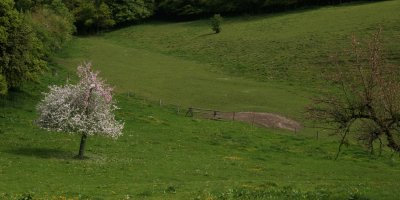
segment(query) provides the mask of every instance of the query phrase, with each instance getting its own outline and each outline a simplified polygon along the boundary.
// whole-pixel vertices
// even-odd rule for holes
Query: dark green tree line
[[[75,19],[61,0],[2,0],[0,3],[0,94],[5,94],[9,89],[21,87],[25,82],[32,81],[36,81],[38,77],[46,67],[47,62],[52,53],[60,49],[65,42],[70,39],[75,29],[73,23]]]
[[[229,13],[233,14],[246,13],[253,13],[270,12],[279,11],[301,7],[308,6],[314,6],[331,5],[354,1],[358,0],[238,0],[234,1],[230,0],[156,0],[156,13],[163,16],[177,17],[182,16],[204,15],[208,15],[216,13],[221,13],[225,14]]]
[[[79,32],[85,34],[90,33],[94,33],[98,32],[102,30],[108,29],[116,25],[125,25],[130,24],[149,17],[153,14],[155,4],[153,0],[83,0],[64,0],[64,2],[68,7],[75,17],[75,24]]]
[[[75,24],[80,33],[91,33],[117,26],[129,25],[153,16],[160,18],[166,17],[178,20],[200,17],[209,17],[216,13],[227,14],[237,14],[246,13],[250,14],[257,13],[274,12],[308,6],[314,6],[331,5],[360,0],[234,0],[236,1],[228,0],[63,0],[75,17]],[[22,0],[25,1],[35,1],[33,0]],[[46,1],[44,0],[35,0],[38,1]]]
[[[98,32],[99,30],[106,29],[113,26],[115,23],[115,21],[112,17],[111,11],[109,6],[102,0],[84,0],[86,1],[78,0],[68,0],[64,1],[69,8],[71,13],[75,16],[75,25],[81,33],[85,33]]]
[[[2,85],[1,92],[6,93],[8,89],[20,87],[24,82],[36,80],[36,78],[45,66],[45,61],[42,59],[44,55],[43,49],[43,45],[30,24],[25,20],[24,16],[15,9],[13,0],[2,0],[0,3],[0,76],[0,85]]]

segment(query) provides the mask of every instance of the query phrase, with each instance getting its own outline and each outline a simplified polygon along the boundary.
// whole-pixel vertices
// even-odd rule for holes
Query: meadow
[[[44,131],[32,124],[36,116],[34,107],[41,96],[37,91],[43,90],[48,83],[62,83],[58,74],[57,81],[48,74],[49,79],[43,81],[41,85],[26,88],[25,92],[11,93],[8,98],[2,99],[0,164],[0,199],[17,199],[28,194],[38,199],[204,199],[224,199],[238,196],[244,199],[349,199],[353,198],[392,199],[398,195],[399,159],[397,155],[385,150],[382,156],[370,156],[364,148],[354,144],[344,149],[338,161],[334,159],[337,148],[337,141],[304,137],[301,132],[297,135],[287,131],[261,128],[238,122],[206,120],[184,117],[184,113],[177,113],[175,107],[161,107],[146,100],[121,94],[117,96],[120,108],[117,114],[118,118],[124,120],[126,125],[123,136],[116,140],[112,140],[102,137],[89,137],[87,153],[88,159],[78,160],[74,158],[78,150],[80,136]],[[67,78],[65,72],[62,79]]]
[[[207,120],[185,117],[184,108],[191,106],[230,111],[253,111],[278,113],[295,119],[308,126],[309,122],[304,118],[304,107],[310,103],[310,98],[319,94],[319,88],[326,88],[323,78],[324,74],[330,71],[329,55],[347,48],[352,34],[365,38],[379,27],[383,27],[387,59],[394,64],[400,64],[400,23],[400,1],[385,1],[376,3],[350,4],[269,15],[224,18],[222,33],[212,35],[207,20],[174,23],[168,22],[150,22],[95,36],[74,38],[55,58],[51,67],[53,73],[48,72],[40,83],[29,85],[0,99],[0,199],[17,199],[31,195],[38,199],[396,199],[399,195],[400,157],[387,149],[380,155],[369,155],[368,151],[354,140],[344,149],[338,160],[334,160],[338,146],[337,137],[321,131],[319,139],[315,138],[316,129],[307,127],[296,134],[289,131],[262,128],[239,122]],[[48,132],[35,126],[33,122],[37,116],[35,107],[48,84],[64,84],[68,76],[74,81],[75,67],[83,61],[90,61],[115,88],[119,108],[117,118],[125,122],[124,135],[116,141],[101,137],[90,137],[87,146],[87,160],[74,160],[78,150],[79,136]],[[177,112],[177,105],[181,108],[181,112]],[[158,105],[161,98],[163,106]]]
[[[91,61],[98,70],[121,92],[131,92],[150,100],[157,101],[161,99],[170,104],[201,107],[232,111],[263,111],[279,113],[293,117],[302,118],[303,107],[309,102],[309,97],[319,92],[320,87],[327,86],[323,75],[333,67],[329,57],[338,52],[342,52],[350,48],[352,34],[364,40],[382,26],[386,56],[391,63],[399,64],[400,48],[398,44],[400,28],[399,22],[400,16],[398,9],[400,5],[398,1],[385,1],[385,2],[320,8],[281,14],[228,18],[224,20],[221,34],[212,34],[208,20],[202,20],[176,23],[156,22],[125,28],[98,37],[78,38],[60,53],[59,63],[72,70],[82,61]]]

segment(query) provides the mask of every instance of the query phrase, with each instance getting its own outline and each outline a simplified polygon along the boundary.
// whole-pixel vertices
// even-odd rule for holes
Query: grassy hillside
[[[112,41],[101,38],[94,37],[92,38],[79,38],[74,41],[68,51],[76,55],[68,55],[59,62],[73,69],[81,62],[85,59],[93,62],[94,68],[100,70],[101,72],[119,92],[130,92],[141,97],[154,101],[162,100],[164,103],[180,105],[186,108],[189,106],[211,108],[222,110],[245,111],[250,110],[275,112],[288,114],[289,113],[299,116],[303,109],[303,105],[307,103],[306,92],[301,90],[297,91],[292,87],[270,82],[266,83],[210,72],[204,68],[209,65],[144,50],[141,50],[116,44]]]
[[[40,199],[63,199],[67,198],[82,199],[189,199],[222,199],[238,195],[250,199],[263,199],[267,197],[279,199],[343,199],[361,197],[369,197],[373,199],[392,199],[399,196],[399,158],[385,151],[382,157],[369,157],[365,151],[356,145],[352,145],[344,149],[343,154],[338,161],[333,160],[338,143],[323,140],[307,139],[300,135],[293,135],[282,131],[257,128],[246,124],[193,119],[184,117],[171,107],[160,107],[140,99],[121,95],[117,96],[121,110],[117,113],[117,117],[124,120],[126,125],[123,136],[116,141],[100,137],[89,137],[87,151],[88,159],[81,161],[72,158],[77,154],[80,136],[47,132],[32,125],[36,116],[34,108],[40,97],[39,91],[45,90],[44,85],[64,82],[66,73],[62,73],[57,77],[46,80],[41,86],[27,87],[21,92],[12,92],[8,98],[0,99],[0,199],[15,199],[29,193]]]
[[[144,25],[127,28],[105,35],[108,40],[117,41],[121,45],[161,52],[170,55],[212,65],[214,70],[233,73],[240,76],[244,75],[261,79],[289,80],[309,86],[310,81],[321,78],[318,75],[329,67],[329,58],[332,54],[349,48],[352,34],[363,39],[368,36],[382,26],[387,56],[390,61],[399,64],[400,42],[400,1],[385,1],[376,3],[346,4],[340,6],[324,7],[287,13],[258,16],[245,16],[233,18],[226,18],[222,24],[222,33],[213,35],[208,20],[201,20],[192,22],[174,23],[151,23]]]
[[[23,195],[32,194],[39,199],[248,199],[395,199],[400,195],[400,158],[385,148],[381,157],[369,154],[351,139],[349,147],[344,147],[339,160],[334,160],[338,142],[325,134],[317,140],[313,130],[306,129],[297,134],[280,130],[258,128],[243,123],[194,119],[185,117],[183,112],[177,113],[176,106],[183,108],[190,106],[240,111],[263,111],[279,113],[293,117],[304,122],[303,107],[316,92],[316,85],[324,78],[319,74],[327,69],[327,58],[330,53],[346,48],[351,34],[366,36],[382,24],[390,63],[399,63],[400,19],[399,13],[400,1],[386,1],[378,3],[359,4],[253,17],[249,16],[225,19],[221,35],[210,34],[207,20],[179,23],[156,22],[127,28],[95,37],[77,37],[56,57],[57,65],[68,68],[54,67],[55,76],[47,74],[40,84],[31,85],[0,100],[0,199],[17,199]],[[116,88],[118,104],[117,118],[125,121],[124,135],[116,141],[100,137],[89,137],[87,145],[87,159],[83,161],[72,158],[77,154],[80,136],[47,132],[36,127],[33,122],[36,117],[35,107],[47,85],[64,83],[68,75],[74,80],[73,70],[81,61],[92,61],[96,69]],[[159,107],[160,98],[166,105]]]
[[[222,34],[212,34],[207,20],[178,23],[164,23],[156,22],[131,27],[106,34],[100,37],[76,38],[60,55],[59,63],[68,66],[72,69],[80,62],[84,60],[92,61],[97,69],[101,70],[104,76],[117,87],[117,91],[132,92],[142,97],[156,101],[161,99],[167,103],[185,106],[190,106],[239,111],[263,111],[280,113],[301,119],[303,108],[316,90],[316,84],[324,80],[320,74],[329,69],[329,54],[349,48],[352,33],[362,37],[367,37],[381,25],[384,30],[387,52],[390,61],[399,64],[400,43],[400,1],[387,1],[377,3],[359,4],[331,7],[280,14],[252,17],[250,16],[224,19]]]

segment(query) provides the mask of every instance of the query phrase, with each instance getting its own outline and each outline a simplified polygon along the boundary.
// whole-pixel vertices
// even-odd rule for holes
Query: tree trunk
[[[87,137],[88,136],[84,133],[83,132],[81,139],[80,147],[78,157],[79,159],[83,159],[84,157],[84,153]],[[87,99],[87,104],[85,108],[85,112],[88,117],[89,114],[89,110],[88,108],[90,101],[91,94],[94,88],[90,88],[89,95]]]
[[[392,133],[388,130],[384,130],[384,132],[386,136],[387,142],[388,140],[388,144],[387,146],[393,150],[398,153],[400,153],[400,146],[393,137]]]
[[[83,159],[84,157],[84,153],[87,137],[87,135],[86,134],[82,134],[80,146],[78,157],[79,159]]]

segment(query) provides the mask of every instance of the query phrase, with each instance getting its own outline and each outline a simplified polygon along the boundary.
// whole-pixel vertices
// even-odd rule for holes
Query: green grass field
[[[386,2],[355,4],[346,4],[342,6],[326,7],[297,11],[286,13],[257,16],[244,16],[225,19],[222,25],[222,33],[213,35],[208,20],[204,20],[176,23],[166,23],[158,22],[122,29],[103,36],[109,41],[116,42],[122,46],[148,50],[154,52],[159,52],[172,56],[207,64],[212,66],[211,70],[226,72],[236,75],[250,77],[262,80],[290,81],[310,87],[310,82],[320,80],[319,75],[330,67],[329,57],[333,54],[350,48],[352,35],[364,39],[382,27],[384,42],[388,59],[392,62],[399,64],[400,18],[400,1],[384,1]]]
[[[8,97],[0,99],[0,199],[17,199],[24,194],[30,194],[39,199],[278,199],[396,199],[399,195],[400,157],[385,148],[382,156],[370,155],[362,146],[352,141],[343,151],[338,160],[334,161],[339,139],[322,132],[318,141],[315,137],[315,130],[307,128],[296,134],[287,131],[260,128],[239,122],[193,119],[176,112],[176,106],[183,108],[190,106],[209,108],[228,111],[259,111],[279,113],[306,123],[303,113],[312,96],[318,94],[318,85],[324,86],[322,73],[330,70],[328,59],[329,54],[348,48],[351,33],[365,38],[380,25],[384,28],[384,37],[389,62],[399,65],[400,45],[400,1],[384,1],[379,3],[355,4],[260,16],[245,16],[225,19],[222,32],[217,35],[211,33],[207,20],[177,23],[155,22],[130,27],[95,37],[77,37],[57,55],[53,66],[58,72],[57,76],[46,75],[40,84],[26,86],[22,91],[10,93]],[[94,65],[116,90],[119,109],[117,117],[125,121],[124,135],[117,140],[90,136],[87,146],[87,159],[82,161],[72,158],[77,154],[80,136],[47,132],[36,127],[33,122],[36,117],[35,106],[41,97],[40,91],[45,91],[48,84],[63,84],[69,75],[74,79],[73,70],[82,61],[91,61]],[[157,104],[160,99],[167,105],[161,107]]]
[[[303,108],[308,102],[308,98],[316,92],[317,85],[324,81],[321,74],[330,69],[329,56],[349,48],[352,33],[365,39],[382,25],[383,29],[387,56],[391,62],[399,64],[400,43],[400,1],[389,1],[385,2],[322,8],[290,13],[251,17],[241,17],[225,19],[221,34],[212,34],[207,20],[177,23],[164,23],[156,22],[127,28],[106,34],[100,37],[76,38],[60,55],[59,63],[73,69],[83,61],[91,61],[118,90],[124,92],[132,92],[142,97],[155,101],[161,100],[170,104],[210,108],[231,111],[261,111],[274,112],[301,119]]]
[[[314,199],[343,199],[353,197],[369,197],[373,199],[392,199],[400,194],[398,190],[400,172],[398,156],[385,151],[382,157],[374,156],[370,157],[366,151],[357,145],[352,145],[345,149],[339,160],[333,160],[337,146],[337,141],[313,139],[283,131],[253,127],[243,123],[192,119],[177,113],[173,107],[159,107],[144,100],[122,95],[117,96],[121,108],[117,114],[118,118],[124,120],[126,125],[123,136],[117,140],[112,140],[101,137],[89,137],[87,151],[88,159],[82,161],[73,159],[77,153],[80,137],[75,135],[47,132],[36,127],[32,123],[36,116],[34,108],[40,96],[37,90],[43,90],[46,83],[60,83],[60,75],[57,81],[46,80],[41,86],[25,88],[24,92],[11,93],[9,97],[1,99],[0,131],[0,199],[15,199],[28,192],[37,198],[52,199],[74,198],[83,199],[125,199],[129,197],[133,199],[203,199],[229,196],[231,189],[242,191],[276,191],[272,197],[279,199],[303,199],[305,193],[319,198]],[[250,195],[248,200],[258,197]]]
[[[179,105],[186,108],[190,106],[216,109],[228,111],[265,111],[288,114],[298,114],[294,116],[299,116],[308,100],[306,91],[296,90],[296,88],[271,82],[267,83],[215,73],[208,71],[203,68],[208,64],[203,64],[157,53],[121,46],[101,38],[93,37],[95,38],[79,38],[74,41],[72,45],[72,49],[66,49],[75,53],[80,53],[73,59],[63,59],[59,62],[66,65],[73,69],[86,58],[86,60],[92,61],[95,69],[99,69],[109,82],[116,87],[117,91],[126,93],[130,92],[141,97],[154,101],[162,100],[164,103],[169,104]]]

